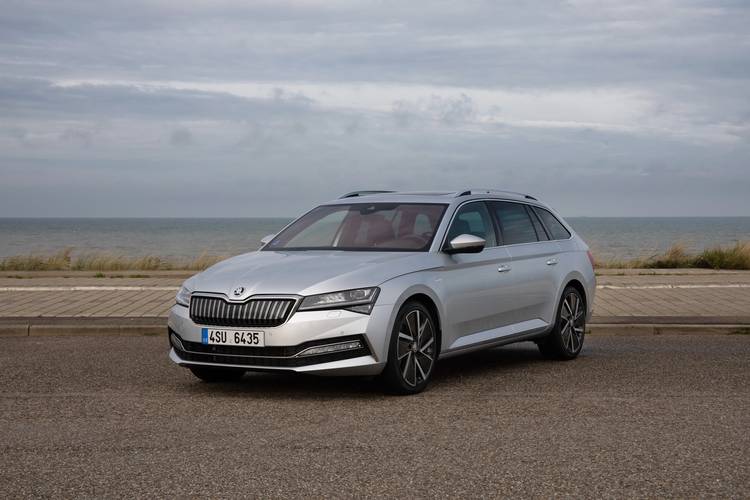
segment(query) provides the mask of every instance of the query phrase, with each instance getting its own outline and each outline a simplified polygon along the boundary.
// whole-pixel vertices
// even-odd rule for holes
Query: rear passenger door
[[[527,330],[545,326],[553,320],[556,298],[556,284],[555,267],[559,250],[557,242],[551,240],[531,207],[525,204],[506,201],[490,202],[492,213],[499,228],[501,239],[511,258],[511,268],[507,273],[507,284],[513,289],[512,300],[513,317],[516,323],[524,323]]]

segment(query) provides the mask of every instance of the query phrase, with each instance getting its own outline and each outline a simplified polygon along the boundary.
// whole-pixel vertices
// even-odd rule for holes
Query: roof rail
[[[341,199],[365,196],[369,195],[389,193],[393,193],[396,191],[380,190],[365,190],[363,191],[356,191],[345,194],[338,199]]]
[[[504,190],[488,189],[476,189],[472,190],[470,189],[459,192],[456,196],[457,197],[467,196],[473,194],[481,194],[483,193],[488,194],[492,193],[503,194],[510,194],[526,198],[531,200],[538,201],[537,198],[527,194],[518,192]]]

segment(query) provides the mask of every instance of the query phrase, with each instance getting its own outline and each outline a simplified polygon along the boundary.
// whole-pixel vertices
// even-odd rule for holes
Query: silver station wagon
[[[439,359],[519,341],[534,341],[544,357],[566,360],[576,358],[583,346],[586,321],[590,318],[596,288],[591,255],[582,239],[549,207],[530,195],[494,190],[476,189],[453,192],[355,192],[312,209],[276,234],[265,238],[260,250],[230,258],[188,279],[179,291],[168,321],[171,359],[206,382],[238,380],[247,370],[284,370],[324,375],[378,375],[392,393],[415,393],[427,387]]]

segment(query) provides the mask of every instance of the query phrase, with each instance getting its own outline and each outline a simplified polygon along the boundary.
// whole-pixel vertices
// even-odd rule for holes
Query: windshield
[[[446,207],[444,204],[377,203],[359,203],[343,205],[330,205],[317,207],[294,222],[274,238],[263,250],[329,250],[374,251],[428,251]]]

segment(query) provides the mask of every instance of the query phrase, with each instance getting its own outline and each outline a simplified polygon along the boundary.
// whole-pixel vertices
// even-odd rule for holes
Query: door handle
[[[498,268],[498,272],[502,273],[507,272],[509,272],[511,269],[512,268],[508,265],[500,265]]]
[[[551,265],[555,265],[558,263],[557,259],[553,258],[551,258],[546,261],[546,265],[551,266]]]

